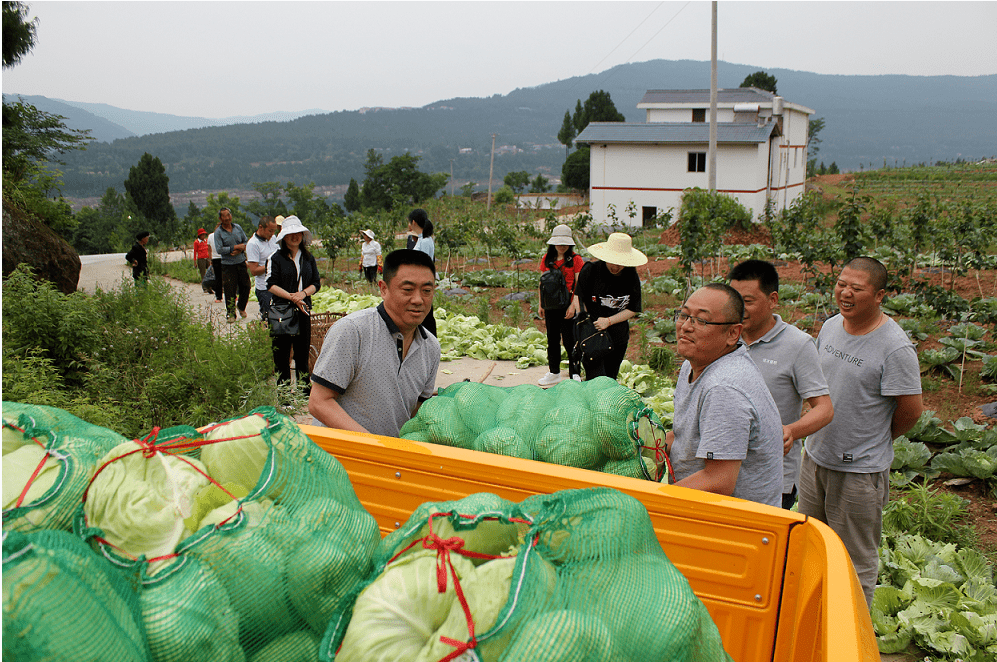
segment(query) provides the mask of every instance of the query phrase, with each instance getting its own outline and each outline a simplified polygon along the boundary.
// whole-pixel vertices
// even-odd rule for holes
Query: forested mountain
[[[66,155],[64,194],[71,197],[99,196],[110,186],[118,188],[145,151],[159,157],[166,166],[172,192],[250,188],[254,182],[291,180],[299,184],[314,182],[320,186],[346,185],[352,177],[361,181],[368,148],[382,151],[386,159],[408,151],[421,156],[422,171],[454,173],[455,184],[487,180],[492,134],[497,134],[495,163],[497,182],[509,171],[522,170],[558,177],[565,153],[556,138],[564,113],[595,90],[606,90],[628,121],[644,121],[644,113],[635,107],[647,89],[707,89],[710,79],[708,62],[659,60],[618,66],[605,72],[563,80],[492,97],[444,99],[421,108],[348,111],[306,116],[290,121],[230,125],[137,136],[92,145],[85,151]],[[973,77],[937,76],[832,76],[782,69],[766,69],[778,80],[778,93],[787,100],[812,108],[826,123],[817,160],[837,163],[841,169],[898,164],[990,156],[997,152],[997,75]],[[719,87],[733,88],[759,67],[718,63]],[[101,104],[91,104],[93,112],[99,113]]]

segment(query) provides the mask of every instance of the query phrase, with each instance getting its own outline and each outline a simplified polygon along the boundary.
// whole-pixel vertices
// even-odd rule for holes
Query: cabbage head
[[[182,459],[158,452],[146,459],[141,450],[123,457],[125,453],[142,448],[137,442],[129,441],[116,447],[99,462],[98,466],[110,463],[95,477],[83,508],[89,526],[99,528],[108,542],[131,556],[152,558],[172,554],[178,542],[188,534],[183,520],[192,516],[196,491],[209,484],[207,477],[197,471],[206,472],[205,468],[198,460],[188,457]]]
[[[493,629],[503,608],[507,602],[518,557],[508,557],[489,561],[479,566],[469,578],[461,584],[474,624],[475,634],[479,637]],[[418,656],[420,660],[440,660],[454,651],[454,647],[440,640],[442,636],[459,641],[467,641],[470,637],[467,622],[467,617],[459,600],[455,600],[443,625],[435,632]],[[493,643],[492,650],[496,649],[494,639],[503,639],[507,644],[508,636],[499,636],[488,639]]]
[[[62,462],[51,455],[46,458],[46,450],[31,441],[2,456],[2,481],[3,509],[8,510],[14,508],[25,486],[38,466],[44,461],[44,466],[32,482],[21,507],[30,505],[44,496],[56,483],[64,466]],[[44,520],[46,512],[31,512],[27,514],[29,520],[36,518],[40,522]]]
[[[201,450],[201,459],[211,476],[220,483],[232,482],[241,485],[251,494],[256,488],[271,452],[270,445],[263,435],[268,423],[264,417],[259,415],[251,415],[219,425],[204,434],[204,439],[208,441],[219,439],[227,440],[204,445]]]
[[[402,557],[392,563],[368,586],[361,592],[355,604],[351,620],[336,658],[337,662],[412,662],[433,635],[445,622],[456,599],[453,576],[448,568],[446,590],[443,594],[438,591],[437,576],[437,558],[435,550],[423,550],[414,554]],[[474,567],[466,558],[452,553],[449,557],[458,577],[462,583],[474,573]]]

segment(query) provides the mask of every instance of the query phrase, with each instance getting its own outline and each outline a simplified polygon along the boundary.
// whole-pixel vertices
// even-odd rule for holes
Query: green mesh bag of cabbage
[[[316,659],[319,641],[333,615],[342,611],[344,602],[372,569],[372,556],[381,537],[375,519],[363,509],[340,462],[312,442],[290,418],[261,407],[246,416],[199,429],[183,426],[153,431],[143,439],[126,442],[106,454],[74,519],[74,531],[137,583],[142,615],[153,659],[157,662],[290,662]]]
[[[72,534],[64,531],[46,530],[34,532],[4,531],[2,548],[3,622],[3,660],[24,662],[46,660],[65,662],[144,662],[150,660],[136,589],[109,562]]]
[[[717,627],[685,579],[666,557],[654,534],[646,508],[637,500],[611,488],[596,488],[529,497],[519,505],[484,492],[456,501],[422,504],[401,528],[389,534],[376,550],[374,575],[360,591],[349,622],[332,623],[323,640],[320,659],[338,662],[439,662],[452,660],[490,662],[732,662],[723,647]]]
[[[6,402],[2,403],[2,463],[3,529],[27,532],[45,529],[71,530],[73,517],[100,459],[110,450],[127,439],[109,429],[90,424],[62,410],[46,406]]]
[[[599,377],[585,382],[567,380],[547,389],[532,385],[500,387],[470,382],[455,383],[422,404],[416,416],[405,423],[400,432],[401,438],[499,454],[661,482],[667,475],[667,460],[664,447],[665,430],[658,417],[636,392],[607,377]]]

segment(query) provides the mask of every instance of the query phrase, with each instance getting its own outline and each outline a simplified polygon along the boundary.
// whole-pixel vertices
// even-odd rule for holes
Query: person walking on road
[[[207,294],[213,294],[213,292],[203,285],[207,270],[211,265],[211,249],[207,241],[208,233],[204,228],[199,228],[197,232],[197,237],[193,244],[194,259],[200,275],[200,279],[202,283],[202,291]]]
[[[230,208],[222,208],[219,213],[220,223],[214,234],[214,243],[221,260],[221,278],[225,299],[227,322],[233,324],[236,320],[236,309],[243,319],[247,317],[246,307],[248,303],[250,284],[245,251],[248,238],[243,229],[232,221],[232,214]]]
[[[246,248],[247,266],[255,281],[255,294],[259,304],[261,319],[266,323],[272,295],[267,288],[267,261],[278,248],[278,241],[274,235],[277,229],[277,225],[274,219],[268,216],[262,216],[259,222],[257,230],[247,243]]]
[[[569,300],[566,307],[544,308],[543,286],[541,286],[541,304],[538,308],[539,316],[545,322],[548,345],[548,373],[537,382],[541,386],[550,386],[560,382],[562,378],[560,372],[562,343],[568,354],[569,362],[569,376],[577,381],[581,381],[581,369],[573,352],[574,346],[574,318],[579,310],[577,299],[574,295],[576,279],[584,264],[582,258],[574,253],[575,243],[569,225],[562,224],[555,227],[548,242],[548,248],[540,266],[541,273],[558,270],[562,273]]]
[[[136,284],[144,284],[148,281],[149,275],[149,271],[147,258],[148,254],[146,247],[149,241],[150,235],[149,231],[142,231],[137,234],[135,243],[125,257],[126,261],[132,266],[132,272],[133,278]]]

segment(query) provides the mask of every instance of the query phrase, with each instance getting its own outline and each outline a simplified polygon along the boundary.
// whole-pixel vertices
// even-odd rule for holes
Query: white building
[[[630,220],[624,210],[632,201],[638,210],[637,219],[645,223],[672,207],[677,218],[683,190],[691,187],[708,189],[709,90],[648,90],[637,107],[646,110],[645,123],[591,122],[576,139],[576,143],[590,144],[590,212],[597,223],[609,223],[608,206],[614,204],[618,221],[626,224]],[[717,191],[736,198],[758,218],[765,209],[766,200],[772,200],[776,211],[787,207],[805,191],[809,115],[816,112],[755,87],[717,90]]]

